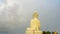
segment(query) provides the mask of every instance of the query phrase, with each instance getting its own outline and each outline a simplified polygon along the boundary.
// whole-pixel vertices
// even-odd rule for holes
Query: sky
[[[0,34],[25,34],[26,28],[30,26],[30,21],[32,18],[33,13],[35,9],[36,9],[39,15],[39,19],[41,23],[41,28],[40,26],[41,29],[40,30],[44,31],[48,31],[49,29],[50,32],[57,31],[59,34],[60,32],[60,26],[59,28],[60,24],[60,0],[0,0],[0,32],[3,32],[1,33]]]

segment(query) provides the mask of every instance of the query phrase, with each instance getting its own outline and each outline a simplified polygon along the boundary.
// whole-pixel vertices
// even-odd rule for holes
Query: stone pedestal
[[[42,31],[37,30],[39,31],[37,31],[31,28],[27,28],[26,32],[24,33],[27,34],[42,34]]]
[[[35,34],[42,34],[42,31],[35,31]]]

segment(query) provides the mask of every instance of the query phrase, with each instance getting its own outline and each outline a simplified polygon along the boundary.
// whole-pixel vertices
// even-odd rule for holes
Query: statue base
[[[27,28],[27,32],[26,30],[25,34],[42,34],[42,31],[39,31],[38,29],[38,31],[31,28]]]

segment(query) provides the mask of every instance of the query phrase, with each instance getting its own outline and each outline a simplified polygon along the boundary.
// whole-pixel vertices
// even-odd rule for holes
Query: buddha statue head
[[[36,9],[33,14],[33,18],[38,18],[38,14]]]

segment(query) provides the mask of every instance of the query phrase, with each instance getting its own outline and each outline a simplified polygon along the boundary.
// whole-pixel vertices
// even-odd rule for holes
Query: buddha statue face
[[[33,14],[33,18],[38,18],[38,13],[35,11]]]

